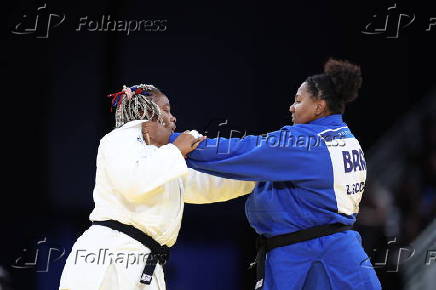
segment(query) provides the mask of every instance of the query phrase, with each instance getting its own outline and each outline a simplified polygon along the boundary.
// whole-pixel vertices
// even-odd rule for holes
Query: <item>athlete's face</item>
[[[292,122],[295,124],[301,124],[308,123],[320,117],[325,110],[325,105],[326,105],[324,100],[317,100],[313,98],[307,87],[307,83],[303,82],[299,88],[295,96],[294,103],[290,107],[290,111],[292,115]]]
[[[174,132],[176,128],[176,119],[171,113],[171,107],[169,101],[169,100],[165,95],[161,94],[153,98],[153,100],[159,107],[162,113],[163,123],[164,121],[164,127],[169,128]]]

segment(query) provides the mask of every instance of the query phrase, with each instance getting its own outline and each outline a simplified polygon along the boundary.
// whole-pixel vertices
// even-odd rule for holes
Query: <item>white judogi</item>
[[[102,138],[98,149],[96,179],[93,195],[95,207],[90,216],[90,221],[116,220],[124,224],[131,225],[144,232],[162,245],[173,246],[180,229],[184,203],[207,203],[224,201],[250,193],[253,189],[256,183],[219,178],[188,169],[181,153],[175,145],[169,144],[159,147],[144,144],[140,125],[145,121],[130,121],[120,128],[114,130]],[[65,265],[60,282],[60,289],[80,290],[93,289],[134,289],[161,290],[165,289],[162,266],[158,264],[154,272],[151,285],[144,285],[139,282],[145,263],[146,256],[150,251],[141,243],[122,233],[103,226],[94,225],[84,232],[75,243]]]

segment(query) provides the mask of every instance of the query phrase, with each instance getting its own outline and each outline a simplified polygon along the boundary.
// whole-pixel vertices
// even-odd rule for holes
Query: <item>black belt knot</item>
[[[155,268],[157,264],[165,265],[169,258],[169,247],[165,246],[162,246],[152,238],[140,230],[131,225],[127,225],[123,224],[118,221],[114,220],[107,220],[103,221],[93,221],[91,225],[98,225],[105,226],[110,228],[121,232],[127,235],[141,243],[151,251],[147,258],[145,266],[140,278],[140,282],[147,285],[151,284],[152,276],[154,272]]]

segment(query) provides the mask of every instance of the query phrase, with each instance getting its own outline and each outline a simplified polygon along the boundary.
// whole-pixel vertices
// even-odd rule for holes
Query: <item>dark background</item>
[[[345,58],[361,65],[365,80],[359,98],[349,106],[344,118],[360,141],[364,150],[371,148],[379,138],[428,93],[435,84],[436,27],[426,33],[430,17],[436,17],[436,10],[424,3],[397,2],[397,13],[416,14],[416,20],[408,27],[401,30],[398,38],[386,38],[395,34],[395,25],[391,24],[387,32],[380,35],[366,35],[361,32],[374,14],[383,15],[391,2],[374,1],[290,1],[285,5],[272,2],[225,2],[117,1],[7,1],[3,6],[1,51],[3,147],[2,199],[1,264],[12,289],[56,289],[66,257],[74,241],[89,225],[88,216],[93,207],[92,192],[95,173],[95,158],[99,139],[112,129],[114,123],[107,94],[119,91],[123,84],[151,83],[162,89],[170,99],[179,130],[192,129],[208,130],[209,137],[223,120],[228,120],[227,128],[258,134],[277,129],[291,121],[288,109],[301,82],[309,75],[321,72],[323,63],[330,57]],[[254,235],[245,218],[243,210],[245,197],[227,203],[200,206],[186,205],[182,227],[166,277],[169,289],[251,289],[253,275],[245,270],[254,254]],[[167,21],[164,32],[132,32],[76,31],[80,17],[99,20],[103,14],[117,20],[163,19]],[[45,247],[54,247],[67,250],[62,258],[51,262],[48,272],[39,272],[35,269],[16,269],[11,267],[17,257],[26,255],[45,237]],[[47,8],[39,13],[46,23],[50,13],[65,14],[65,22],[50,30],[48,38],[37,38],[39,32],[27,35],[16,35],[11,32],[16,24],[23,21],[23,14],[33,17],[41,3],[47,3]],[[382,281],[388,285],[397,276],[379,272]]]

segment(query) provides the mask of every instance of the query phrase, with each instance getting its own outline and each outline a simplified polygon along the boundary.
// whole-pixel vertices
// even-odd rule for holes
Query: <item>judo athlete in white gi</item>
[[[116,129],[102,138],[98,149],[96,178],[93,195],[95,207],[89,217],[93,224],[76,241],[67,259],[62,275],[59,289],[82,290],[138,289],[155,290],[162,290],[166,289],[162,267],[168,257],[168,248],[174,245],[181,226],[184,202],[198,204],[225,201],[251,192],[255,186],[254,182],[239,181],[216,177],[187,168],[184,156],[196,147],[202,138],[197,138],[187,133],[183,134],[172,144],[167,144],[169,135],[174,131],[176,119],[171,115],[168,98],[152,85],[140,85],[130,88],[124,88],[122,92],[113,94],[113,106],[117,108],[116,115]]]
[[[228,178],[257,181],[256,188],[246,201],[246,215],[250,224],[259,235],[256,263],[258,276],[255,288],[265,290],[310,290],[351,289],[367,290],[380,289],[380,284],[368,258],[361,245],[361,237],[352,227],[359,211],[359,204],[365,187],[366,169],[364,154],[357,139],[342,119],[346,104],[356,98],[362,82],[360,68],[345,61],[330,60],[325,64],[324,73],[308,77],[301,85],[290,108],[294,125],[285,127],[266,136],[247,136],[243,138],[227,138],[208,139],[188,155],[188,165],[194,169]]]

